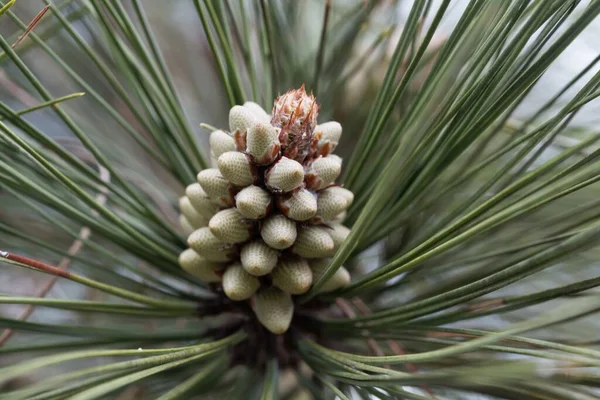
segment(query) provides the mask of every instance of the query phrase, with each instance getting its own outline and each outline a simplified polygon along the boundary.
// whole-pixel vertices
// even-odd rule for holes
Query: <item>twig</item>
[[[18,37],[16,41],[12,46],[14,50],[18,44],[23,41],[34,28],[40,21],[46,13],[50,7],[50,5],[46,5],[32,20],[28,25],[25,30],[23,34]]]
[[[88,240],[91,234],[90,228],[86,226],[81,228],[76,240],[71,245],[68,251],[68,256],[63,257],[58,264],[57,268],[62,271],[66,271],[69,267],[72,261],[71,257],[80,252],[83,247],[84,241]],[[41,298],[45,297],[55,284],[59,277],[64,275],[56,274],[46,281],[42,287],[34,296]],[[30,303],[18,318],[21,321],[27,320],[31,315],[35,309],[35,305]],[[14,331],[10,328],[5,330],[0,336],[0,347],[4,345],[13,335]],[[96,201],[102,205],[106,202],[108,189],[104,186],[96,197]],[[25,264],[40,263],[33,260],[25,260],[16,259],[17,257],[21,258],[23,257],[7,254],[9,253],[0,253],[1,256],[21,262],[26,261]],[[100,176],[101,180],[108,183],[110,180],[110,174],[108,170],[99,165]],[[98,216],[97,211],[92,211],[93,215]]]
[[[350,306],[345,300],[341,298],[336,298],[336,304],[348,318],[356,318],[356,314]],[[385,355],[376,341],[369,337],[366,341],[369,347],[374,354],[378,356],[383,356]],[[363,333],[368,337],[368,331],[364,329]],[[388,368],[390,367],[386,366]]]
[[[365,303],[359,298],[355,298],[351,301],[361,314],[366,315],[370,315],[371,311]],[[402,355],[406,354],[405,350],[399,345],[397,341],[391,340],[387,340],[388,346],[393,353],[397,355]],[[431,388],[425,385],[420,385],[421,388],[428,393],[431,398],[435,399],[434,393]],[[418,369],[416,367],[413,363],[406,363],[407,369],[412,373],[418,373]]]

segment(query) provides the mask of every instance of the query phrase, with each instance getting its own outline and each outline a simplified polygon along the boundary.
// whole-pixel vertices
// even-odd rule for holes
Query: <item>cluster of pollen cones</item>
[[[280,334],[287,330],[292,319],[294,306],[292,296],[307,292],[329,264],[330,258],[351,232],[341,222],[354,197],[352,192],[334,183],[341,173],[342,159],[332,153],[339,142],[343,128],[336,122],[316,123],[318,107],[313,96],[308,96],[302,86],[277,98],[270,116],[258,104],[251,102],[231,108],[229,115],[229,133],[218,129],[210,135],[210,145],[218,168],[205,169],[197,175],[197,182],[187,187],[185,196],[180,199],[181,223],[190,233],[188,239],[189,248],[179,256],[181,268],[207,282],[219,282],[227,296],[234,301],[249,301],[260,323],[273,333]],[[320,291],[332,291],[350,284],[350,274],[342,266]]]

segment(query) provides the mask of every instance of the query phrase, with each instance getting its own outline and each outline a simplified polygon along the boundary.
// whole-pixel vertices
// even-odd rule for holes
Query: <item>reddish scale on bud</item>
[[[283,155],[291,159],[297,160],[302,163],[310,154],[311,150],[313,132],[317,124],[317,117],[319,109],[314,96],[307,94],[303,85],[300,89],[291,90],[280,96],[276,99],[272,113],[271,122],[273,126],[281,129],[279,138],[283,151]]]

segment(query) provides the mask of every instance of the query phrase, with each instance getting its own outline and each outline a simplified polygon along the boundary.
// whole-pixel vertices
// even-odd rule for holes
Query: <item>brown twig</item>
[[[352,318],[356,318],[356,314],[352,308],[345,300],[341,298],[336,298],[336,304],[347,317]],[[376,341],[371,338],[366,339],[367,344],[373,353],[378,356],[383,356],[385,355]],[[364,329],[363,333],[368,337],[368,331]],[[388,368],[390,366],[385,366]]]
[[[370,315],[371,311],[365,303],[359,298],[353,298],[352,302],[362,315]],[[387,340],[387,344],[390,349],[394,354],[398,355],[402,355],[407,354],[403,348],[397,341],[391,340]],[[418,373],[418,369],[416,367],[413,363],[406,363],[407,369],[412,373]],[[435,399],[434,393],[431,388],[425,385],[419,386],[430,395],[429,396]]]
[[[72,257],[79,253],[83,247],[85,240],[89,239],[91,232],[90,227],[84,226],[80,230],[76,239],[71,245],[67,252],[68,256],[63,257],[59,262],[57,267],[51,267],[43,263],[22,256],[6,253],[0,253],[0,256],[31,266],[37,269],[47,270],[52,269],[54,276],[47,280],[39,291],[34,296],[41,298],[46,296],[55,284],[59,277],[64,277],[72,261]],[[28,319],[35,309],[35,304],[29,304],[18,318],[18,320],[23,321]],[[13,335],[14,331],[10,328],[5,330],[0,336],[0,347],[4,345]],[[96,197],[96,201],[101,205],[106,203],[108,189],[104,186]],[[99,166],[100,177],[103,182],[110,182],[110,173],[106,168]],[[96,211],[92,211],[93,215],[98,215]]]
[[[16,41],[12,46],[14,50],[18,44],[23,41],[34,28],[40,21],[46,13],[50,7],[50,5],[46,5],[32,20],[28,25],[22,35],[19,36]]]

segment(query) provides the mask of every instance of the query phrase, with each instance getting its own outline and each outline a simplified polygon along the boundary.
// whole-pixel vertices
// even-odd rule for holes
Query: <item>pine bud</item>
[[[236,131],[245,132],[258,121],[253,111],[246,107],[236,105],[230,109],[229,116],[229,122],[230,132],[234,133]]]
[[[188,245],[202,257],[208,260],[218,262],[224,262],[232,259],[236,257],[236,252],[232,245],[223,242],[214,235],[208,227],[204,227],[193,232],[188,238]]]
[[[345,211],[341,213],[333,218],[333,219],[329,221],[327,222],[334,223],[343,223],[343,222],[347,216],[347,212]]]
[[[334,219],[338,215],[346,210],[348,206],[348,202],[344,197],[340,196],[334,191],[330,191],[328,188],[319,192],[317,198],[317,214],[318,222],[327,221]]]
[[[348,208],[352,203],[354,199],[354,194],[349,190],[340,186],[332,186],[326,189],[326,190],[339,196],[344,198],[345,199],[347,203],[346,208]]]
[[[334,274],[330,279],[326,281],[324,285],[319,289],[319,292],[329,292],[345,287],[349,285],[351,280],[350,275],[348,271],[345,267],[341,266]],[[331,261],[328,259],[319,259],[310,263],[310,266],[313,273],[313,282],[316,282],[323,274],[325,270],[328,266]]]
[[[317,258],[326,257],[332,255],[334,251],[334,243],[326,228],[317,226],[301,227],[298,232],[297,238],[292,249],[292,252],[302,257],[309,258]]]
[[[258,290],[260,283],[256,277],[248,274],[238,262],[227,267],[222,278],[222,283],[223,289],[228,298],[235,301],[245,300],[249,298]]]
[[[197,179],[202,188],[214,203],[223,207],[228,207],[234,205],[234,200],[231,192],[231,188],[228,180],[224,178],[220,171],[215,168],[202,170],[197,176]]]
[[[316,125],[317,117],[319,108],[314,97],[307,95],[303,86],[299,89],[295,90],[291,90],[276,99],[273,109],[271,123],[276,127],[281,129],[279,138],[284,151],[284,156],[297,160],[302,162],[310,150],[313,132]]]
[[[254,311],[260,323],[271,332],[275,334],[283,334],[289,327],[293,316],[294,306],[291,296],[277,288],[271,287],[256,294],[254,298]]]
[[[225,132],[221,130],[216,130],[211,133],[209,141],[210,147],[214,155],[217,159],[221,154],[231,151],[236,151],[237,147],[234,138]]]
[[[251,219],[260,219],[265,217],[271,209],[271,197],[269,193],[263,189],[257,186],[251,185],[241,190],[235,197],[236,207],[244,217]]]
[[[222,264],[206,260],[191,249],[185,249],[180,255],[178,260],[180,265],[183,270],[205,282],[209,283],[216,282],[220,282],[222,278],[214,272],[223,269],[224,265]]]
[[[330,155],[325,157],[321,157],[315,160],[310,166],[306,174],[306,179],[305,179],[307,188],[317,190],[323,189],[334,183],[341,173],[342,161],[340,157],[334,155]]]
[[[250,128],[247,134],[246,143],[246,150],[253,158],[256,164],[261,165],[269,164],[275,160],[279,153],[280,147],[280,143],[278,137],[278,129],[274,128],[269,122],[265,123],[259,123]]]
[[[283,156],[279,161],[272,166],[265,174],[265,181],[268,187],[278,191],[287,192],[291,191],[299,187],[302,183],[304,179],[304,169],[300,163]]]
[[[270,123],[271,117],[260,105],[256,103],[251,101],[248,101],[243,104],[243,108],[244,107],[251,111],[259,122],[268,123]]]
[[[246,155],[240,152],[235,151],[231,151],[222,154],[217,160],[218,168],[222,175],[234,185],[244,187],[252,184],[255,180],[256,176],[256,172],[250,161]]]
[[[307,292],[312,284],[312,272],[308,263],[305,259],[299,258],[292,258],[294,259],[280,260],[279,262],[271,274],[273,285],[290,294],[298,295]]]
[[[183,232],[185,236],[188,236],[195,230],[188,221],[183,214],[179,214],[179,223]]]
[[[261,235],[264,241],[272,248],[280,250],[290,247],[295,242],[297,235],[296,224],[281,214],[271,216],[264,221],[261,231]]]
[[[330,227],[329,233],[333,240],[335,249],[336,251],[340,247],[349,235],[350,233],[350,229],[343,225],[335,223],[337,224],[331,224]]]
[[[240,243],[250,239],[252,231],[252,227],[249,221],[245,220],[238,210],[235,208],[229,208],[218,212],[211,218],[208,224],[211,232],[219,239],[227,243]]]
[[[186,219],[194,229],[197,229],[206,226],[208,222],[207,218],[198,213],[191,203],[187,196],[179,198],[179,205],[181,213],[185,216]]]
[[[191,204],[197,212],[203,216],[207,219],[210,219],[216,212],[216,207],[209,197],[206,193],[198,183],[194,183],[186,187],[186,194]]]
[[[338,144],[341,137],[342,132],[342,128],[339,123],[334,121],[330,121],[322,124],[317,125],[314,132],[314,136],[318,138],[317,149],[318,153],[323,156],[326,156],[334,151]]]
[[[242,265],[247,272],[254,276],[262,276],[271,272],[276,265],[278,256],[277,252],[267,245],[262,240],[258,239],[247,244],[242,247],[240,256]]]
[[[287,195],[279,197],[278,202],[278,206],[282,213],[292,220],[299,221],[305,221],[315,216],[317,212],[317,200],[312,192],[305,189],[301,189],[299,190]]]

